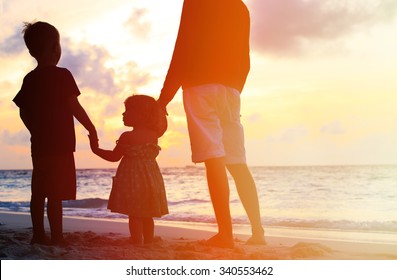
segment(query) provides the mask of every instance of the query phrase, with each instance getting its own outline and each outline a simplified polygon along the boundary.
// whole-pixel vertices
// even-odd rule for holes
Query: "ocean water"
[[[397,237],[397,165],[384,165],[380,166],[318,166],[296,167],[250,167],[257,185],[263,224],[266,228],[293,229],[321,231],[345,231],[365,233],[379,233]],[[158,220],[190,223],[215,223],[214,215],[207,188],[204,166],[196,166],[165,168],[161,169],[165,182],[170,214]],[[106,208],[111,186],[111,179],[115,173],[115,169],[79,169],[77,173],[77,201],[64,201],[64,215],[116,219],[127,219],[124,215],[112,213]],[[29,212],[31,170],[1,170],[0,175],[0,211]],[[231,192],[231,211],[234,225],[248,225],[247,217],[236,192],[232,178],[230,178]]]

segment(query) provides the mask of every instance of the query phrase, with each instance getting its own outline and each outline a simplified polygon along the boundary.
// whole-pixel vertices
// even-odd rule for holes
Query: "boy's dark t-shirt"
[[[54,155],[74,152],[76,143],[73,115],[69,106],[69,101],[70,97],[80,95],[80,92],[72,75],[67,69],[54,66],[47,67],[33,70],[25,76],[21,89],[13,100],[18,107],[24,111],[29,130],[31,134],[31,146],[32,156]]]

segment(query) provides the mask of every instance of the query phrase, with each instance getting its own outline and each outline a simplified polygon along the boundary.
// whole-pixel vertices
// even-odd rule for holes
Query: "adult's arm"
[[[169,102],[173,99],[176,93],[182,85],[182,77],[184,69],[184,63],[189,53],[188,34],[193,31],[188,29],[190,24],[191,26],[191,21],[195,18],[193,14],[194,8],[194,0],[185,0],[183,4],[179,28],[177,37],[172,57],[168,71],[158,101],[161,107],[165,108]]]

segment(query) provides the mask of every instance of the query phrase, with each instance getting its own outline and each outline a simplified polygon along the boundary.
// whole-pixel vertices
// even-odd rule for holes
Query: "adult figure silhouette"
[[[256,186],[246,162],[243,127],[240,121],[240,94],[243,89],[250,67],[249,45],[250,25],[249,11],[241,0],[184,0],[179,29],[172,58],[158,102],[165,110],[167,105],[173,98],[181,86],[183,91],[183,99],[187,120],[192,153],[192,161],[196,163],[201,162],[205,163],[208,186],[218,226],[218,233],[207,241],[208,245],[219,247],[226,247],[230,248],[234,246],[229,201],[229,184],[227,174],[227,169],[234,179],[241,200],[249,218],[252,229],[252,237],[246,242],[253,244],[265,244],[264,231],[262,227]]]

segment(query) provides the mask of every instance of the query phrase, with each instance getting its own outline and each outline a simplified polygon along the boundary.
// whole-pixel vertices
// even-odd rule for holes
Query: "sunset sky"
[[[348,164],[397,164],[397,0],[245,0],[251,14],[251,70],[242,97],[242,121],[245,128],[248,165],[325,165]],[[63,54],[59,66],[68,68],[74,76],[83,94],[78,98],[98,129],[101,148],[112,149],[121,133],[127,129],[122,123],[123,101],[133,93],[147,94],[158,98],[171,57],[179,24],[183,0],[79,0],[58,1],[46,0],[2,0],[0,4],[0,169],[14,169],[31,168],[29,133],[18,116],[18,107],[11,101],[20,88],[24,76],[37,65],[25,47],[21,33],[23,22],[37,20],[50,22],[60,30]],[[160,140],[162,151],[157,160],[162,167],[191,165],[189,141],[180,91],[168,107],[169,129]],[[116,167],[118,163],[108,163],[90,153],[86,130],[76,122],[77,148],[75,155],[77,168]]]

